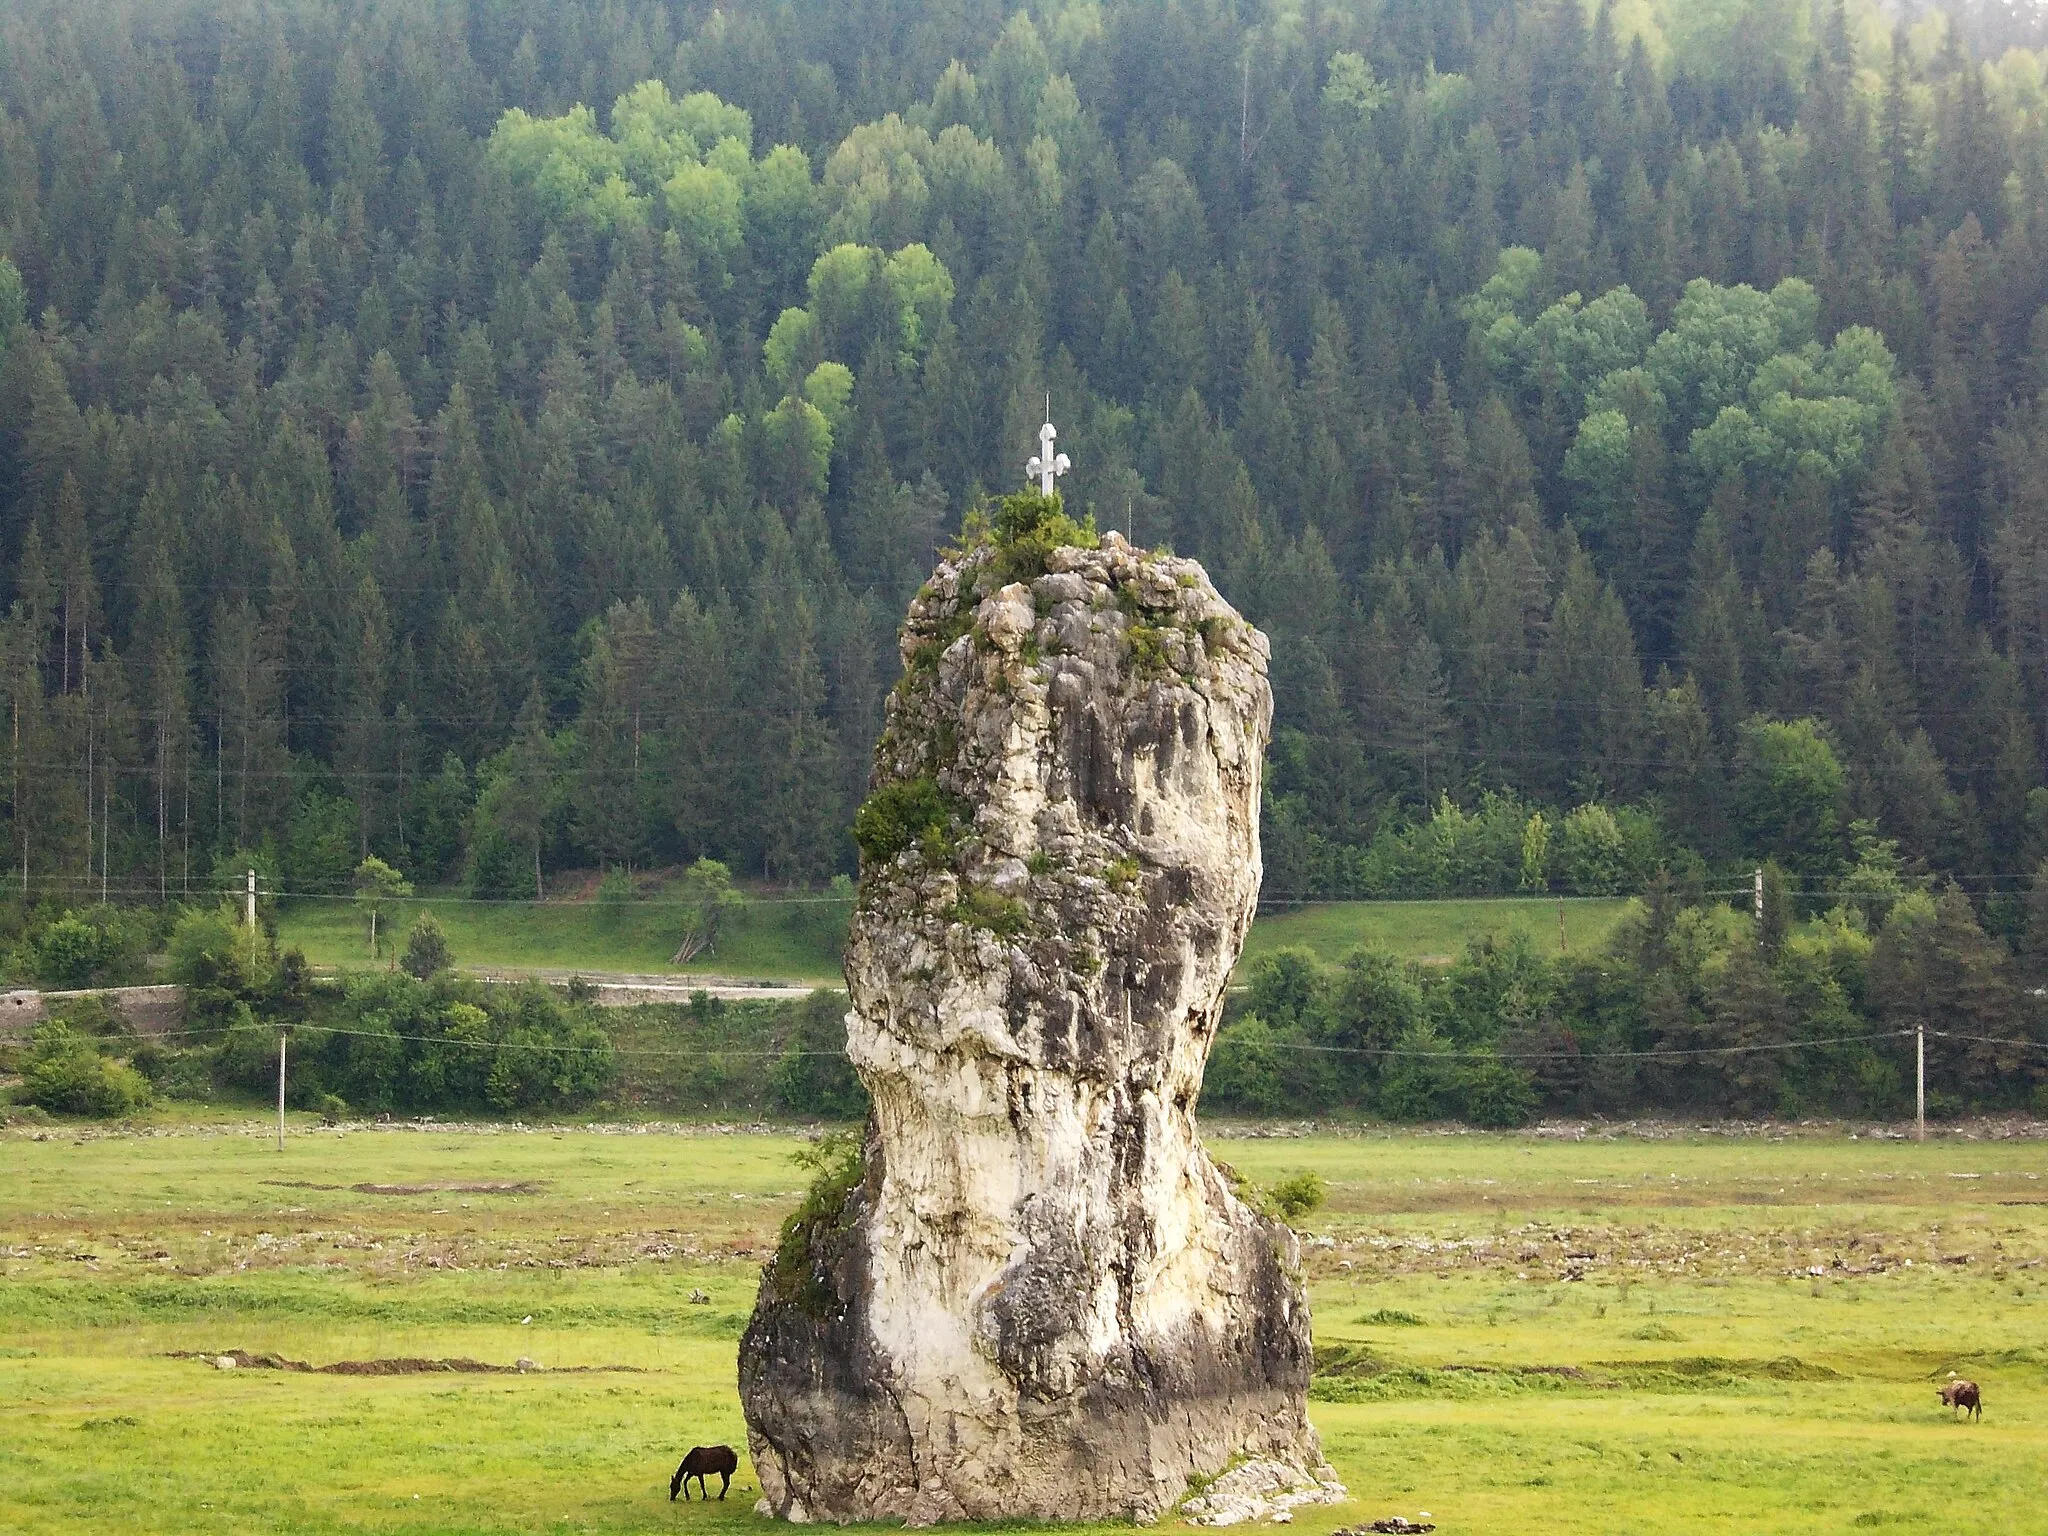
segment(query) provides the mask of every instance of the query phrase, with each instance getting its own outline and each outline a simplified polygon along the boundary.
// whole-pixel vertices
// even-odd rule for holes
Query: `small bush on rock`
[[[1063,501],[1057,493],[1049,497],[1030,491],[1002,498],[997,504],[991,527],[997,557],[990,568],[997,586],[1033,579],[1045,572],[1051,551],[1064,546],[1096,547],[1100,541],[1091,515],[1078,523],[1064,512]]]
[[[887,784],[870,796],[855,815],[853,834],[865,861],[883,864],[917,843],[947,842],[954,817],[953,809],[932,778],[920,777]]]
[[[821,1272],[847,1231],[846,1206],[863,1173],[861,1136],[854,1132],[834,1132],[793,1153],[793,1162],[813,1172],[813,1180],[799,1206],[784,1220],[776,1253],[768,1271],[768,1283],[777,1296],[796,1304],[815,1318],[825,1316],[834,1298]]]

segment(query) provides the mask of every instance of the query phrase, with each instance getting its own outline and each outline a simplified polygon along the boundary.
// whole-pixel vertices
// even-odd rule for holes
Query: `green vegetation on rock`
[[[924,848],[929,859],[942,862],[948,855],[958,816],[957,808],[942,794],[933,778],[921,777],[891,782],[874,792],[862,805],[854,818],[853,837],[869,863],[882,864],[914,846]]]

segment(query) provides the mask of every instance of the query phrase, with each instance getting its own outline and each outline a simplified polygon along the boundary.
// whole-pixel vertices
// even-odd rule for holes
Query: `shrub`
[[[865,1117],[869,1099],[845,1054],[844,994],[819,989],[794,1006],[792,1024],[784,1052],[775,1069],[775,1089],[781,1105],[792,1114],[851,1120]]]
[[[1275,1184],[1269,1192],[1272,1207],[1291,1224],[1321,1207],[1327,1197],[1327,1188],[1321,1177],[1312,1171],[1301,1171]]]
[[[63,1024],[79,1035],[99,1043],[114,1039],[133,1041],[136,1033],[122,1014],[118,1013],[103,995],[94,994],[66,1000],[52,1007],[50,1018]]]
[[[1538,1100],[1529,1074],[1505,1061],[1481,1061],[1468,1067],[1461,1075],[1458,1096],[1462,1118],[1474,1125],[1489,1128],[1511,1128],[1526,1124],[1536,1111]]]
[[[214,1048],[213,1076],[219,1085],[263,1096],[275,1091],[280,1032],[274,1027],[258,1021],[245,1001],[236,1000],[224,1017],[227,1027]],[[288,1057],[288,1068],[302,1070],[295,1053]]]
[[[1249,1013],[1220,1029],[1206,1069],[1201,1102],[1204,1107],[1266,1114],[1279,1108],[1283,1100],[1282,1078],[1277,1059],[1273,1031],[1256,1013]]]
[[[38,980],[48,986],[61,989],[82,988],[109,981],[126,966],[131,946],[116,913],[95,912],[96,921],[70,911],[45,927],[33,942],[33,965]]]
[[[188,1006],[195,1019],[221,1018],[235,999],[253,992],[258,984],[257,970],[264,956],[230,904],[224,903],[214,908],[188,910],[177,919],[167,944],[170,978],[188,987]]]
[[[430,912],[423,912],[411,927],[401,965],[406,972],[423,981],[442,971],[450,969],[452,957],[445,934],[437,920]]]
[[[1573,809],[1564,818],[1559,831],[1555,863],[1567,888],[1581,895],[1612,895],[1619,889],[1623,871],[1625,848],[1624,838],[1612,812],[1600,804],[1586,804]]]
[[[301,1030],[294,1040],[291,1059],[292,1090],[304,1102],[324,1091],[364,1108],[490,1108],[502,1111],[569,1108],[597,1097],[612,1081],[617,1064],[609,1036],[543,986],[485,987],[443,974],[426,983],[401,971],[364,973],[353,980],[343,1001],[328,1016],[336,1031]],[[228,1044],[238,1044],[239,1031],[231,1031]],[[267,1058],[274,1079],[274,1046]]]
[[[964,884],[950,915],[951,920],[1013,938],[1029,927],[1029,911],[1023,902],[983,886]]]
[[[1441,1119],[1451,1112],[1457,1092],[1455,1057],[1427,1054],[1447,1051],[1447,1042],[1426,1024],[1418,1024],[1400,1035],[1396,1048],[1409,1054],[1390,1057],[1383,1071],[1379,1092],[1379,1108],[1389,1119],[1413,1122]]]
[[[148,1105],[152,1097],[149,1083],[134,1067],[102,1057],[92,1041],[61,1020],[50,1020],[37,1028],[23,1075],[22,1100],[53,1112],[100,1117],[124,1116]]]
[[[884,863],[916,844],[924,843],[928,849],[948,843],[955,810],[930,776],[888,783],[870,796],[855,815],[853,833],[864,859],[871,863]]]
[[[146,1045],[137,1050],[132,1064],[148,1078],[156,1097],[177,1100],[205,1100],[210,1098],[213,1090],[211,1053],[201,1050],[169,1051]]]
[[[783,1222],[776,1254],[767,1269],[766,1281],[775,1294],[815,1317],[824,1317],[834,1297],[822,1273],[846,1232],[845,1207],[863,1175],[862,1144],[859,1134],[843,1131],[830,1134],[792,1154],[792,1161],[813,1173],[813,1179],[798,1207]]]
[[[997,553],[991,569],[999,584],[1028,581],[1044,573],[1051,551],[1063,546],[1095,547],[1100,541],[1091,516],[1078,523],[1064,512],[1063,500],[1057,493],[1048,498],[1030,490],[999,499],[992,522],[993,541]]]
[[[312,976],[311,967],[302,949],[291,947],[281,954],[263,990],[263,999],[266,1009],[272,1016],[291,1022],[302,1020],[310,1008]]]

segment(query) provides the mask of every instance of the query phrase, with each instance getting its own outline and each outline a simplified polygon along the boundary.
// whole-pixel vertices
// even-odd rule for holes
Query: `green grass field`
[[[612,1129],[296,1126],[282,1155],[255,1120],[214,1128],[166,1122],[136,1134],[12,1131],[0,1144],[0,1530],[25,1532],[323,1532],[760,1531],[748,1466],[725,1504],[668,1504],[665,1479],[690,1443],[742,1440],[733,1358],[759,1266],[799,1182],[789,1137]],[[1833,1134],[1587,1139],[1415,1133],[1233,1139],[1211,1136],[1218,1154],[1262,1182],[1311,1166],[1331,1183],[1331,1205],[1305,1222],[1320,1357],[1313,1414],[1353,1500],[1296,1515],[1304,1535],[1427,1509],[1444,1532],[2048,1531],[2048,1162],[2038,1141],[1944,1138],[1926,1146]],[[213,1367],[169,1352],[272,1351],[311,1364],[408,1356],[540,1362],[538,1374],[321,1375]],[[1953,1368],[1985,1384],[1984,1423],[1952,1424],[1933,1388]]]
[[[389,960],[393,934],[401,947],[405,931],[420,911],[431,910],[446,932],[457,963],[463,967],[611,972],[695,974],[747,980],[836,982],[840,973],[836,947],[847,907],[827,902],[755,902],[738,914],[715,952],[682,969],[667,963],[677,947],[680,913],[659,899],[639,902],[483,903],[425,898],[392,903],[384,917],[380,953]],[[366,921],[348,901],[299,901],[283,907],[278,916],[279,943],[301,947],[315,965],[342,969],[369,964]]]
[[[459,964],[470,967],[696,974],[744,979],[835,982],[839,974],[836,940],[844,910],[824,903],[756,903],[745,910],[715,953],[680,971],[667,963],[676,946],[677,910],[657,901],[608,906],[593,902],[482,904],[432,898],[395,904],[385,920],[386,932],[401,937],[417,911],[431,909],[443,925]],[[1372,945],[1408,959],[1447,964],[1475,936],[1520,932],[1553,950],[1559,941],[1557,899],[1333,903],[1259,916],[1244,952],[1248,962],[1290,945],[1307,948],[1328,962],[1340,961],[1355,948]],[[365,922],[348,902],[300,902],[279,913],[280,941],[301,947],[316,965],[346,968],[369,963]],[[1573,949],[1598,948],[1628,906],[1621,899],[1565,899],[1566,940]]]
[[[1563,942],[1575,951],[1599,948],[1630,905],[1626,900],[1593,898],[1505,899],[1369,902],[1339,902],[1261,914],[1252,927],[1244,953],[1246,963],[1286,947],[1305,947],[1326,962],[1338,962],[1359,947],[1374,947],[1410,960],[1447,965],[1475,938],[1520,933],[1554,954],[1560,945],[1560,910],[1564,917]]]

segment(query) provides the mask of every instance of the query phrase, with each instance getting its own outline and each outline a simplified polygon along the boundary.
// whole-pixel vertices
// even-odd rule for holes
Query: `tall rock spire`
[[[1198,1140],[1194,1105],[1260,884],[1259,781],[1271,717],[1267,640],[1223,601],[1195,561],[1146,554],[1023,496],[1003,504],[991,539],[941,565],[912,606],[900,638],[907,673],[893,695],[856,834],[863,851],[861,890],[846,955],[848,1052],[874,1103],[858,1161],[818,1187],[786,1231],[741,1346],[740,1386],[766,1511],[792,1520],[1151,1519],[1244,1456],[1326,1474],[1304,1401],[1311,1368],[1309,1314],[1294,1234],[1241,1202]]]

